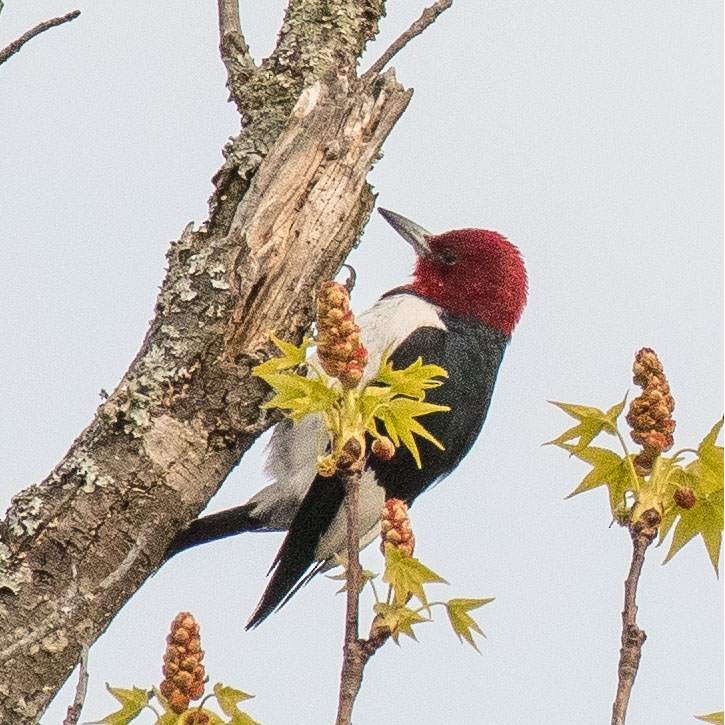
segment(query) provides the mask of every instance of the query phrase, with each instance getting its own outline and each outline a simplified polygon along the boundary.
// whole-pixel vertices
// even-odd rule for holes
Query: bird
[[[422,492],[451,474],[472,447],[486,419],[503,355],[526,304],[528,284],[524,261],[519,249],[498,232],[467,227],[435,235],[400,214],[380,208],[380,214],[417,254],[411,281],[385,293],[371,308],[357,317],[363,344],[368,350],[368,362],[361,386],[374,376],[384,355],[399,370],[418,360],[443,367],[449,374],[441,386],[427,391],[425,401],[450,407],[450,411],[426,416],[425,426],[443,446],[442,450],[424,438],[417,440],[423,467],[418,467],[410,452],[402,445],[388,461],[369,455],[360,479],[360,547],[367,545],[378,535],[381,510],[386,500],[397,497],[410,506]],[[346,521],[344,511],[344,482],[340,476],[322,477],[316,469],[321,440],[325,438],[321,415],[310,415],[295,423],[286,419],[276,425],[270,441],[266,470],[272,481],[243,505],[196,519],[174,537],[167,550],[165,560],[190,547],[249,531],[287,531],[270,571],[271,578],[246,627],[254,628],[285,603],[318,572],[331,567],[346,550]]]

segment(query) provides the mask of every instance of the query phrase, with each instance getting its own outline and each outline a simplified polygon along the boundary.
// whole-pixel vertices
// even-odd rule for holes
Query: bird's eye
[[[438,254],[439,258],[444,264],[449,265],[453,265],[457,260],[456,256],[449,248],[445,248]]]

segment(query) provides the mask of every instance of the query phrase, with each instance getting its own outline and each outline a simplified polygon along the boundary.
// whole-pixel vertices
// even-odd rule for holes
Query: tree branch
[[[82,655],[82,643],[91,644],[158,565],[174,533],[199,514],[260,433],[275,421],[261,406],[268,396],[264,385],[251,375],[251,368],[271,354],[267,333],[272,328],[298,341],[312,320],[316,287],[335,275],[368,219],[374,199],[366,178],[388,134],[407,106],[412,93],[398,84],[392,71],[361,81],[354,73],[361,51],[376,32],[384,0],[291,0],[276,49],[234,94],[242,119],[242,132],[224,150],[226,161],[217,174],[208,220],[197,228],[191,222],[168,250],[168,271],[157,300],[156,312],[140,349],[119,384],[47,478],[16,494],[0,528],[0,722],[36,722]],[[239,11],[219,0],[220,31],[235,33]],[[381,632],[356,646],[365,660],[387,638]]]
[[[364,664],[358,638],[361,567],[359,557],[359,511],[361,470],[355,470],[344,475],[345,489],[344,505],[346,514],[347,534],[346,607],[343,661],[339,693],[339,701],[336,725],[350,725],[354,703],[361,685]]]
[[[54,27],[64,24],[73,20],[81,14],[79,10],[75,10],[63,16],[50,19],[40,23],[26,32],[6,47],[0,51],[0,65],[6,62],[11,56],[15,54],[30,40],[40,34]]]
[[[638,584],[645,558],[647,548],[657,536],[657,530],[661,520],[660,514],[654,508],[644,512],[638,521],[630,527],[633,549],[631,564],[625,584],[624,608],[622,614],[622,626],[620,658],[618,668],[618,686],[612,712],[611,725],[624,725],[629,701],[641,658],[641,650],[647,634],[638,627],[636,619],[637,612],[636,597]]]
[[[418,20],[417,20],[402,34],[396,39],[362,76],[365,80],[381,72],[394,56],[401,50],[414,38],[420,34],[437,19],[438,16],[451,7],[453,0],[439,0],[433,5],[425,9]]]
[[[89,677],[88,668],[88,658],[89,648],[85,644],[82,648],[79,669],[79,675],[73,703],[68,707],[66,716],[62,725],[76,725],[79,719],[86,696]]]
[[[227,86],[230,91],[230,97],[239,106],[241,100],[238,96],[237,90],[247,84],[257,69],[242,32],[239,11],[238,0],[218,0],[218,12],[220,43],[219,47],[221,58],[227,70],[228,77]]]

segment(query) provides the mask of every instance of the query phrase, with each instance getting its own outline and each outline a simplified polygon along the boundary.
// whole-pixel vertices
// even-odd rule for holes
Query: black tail
[[[253,516],[251,512],[255,505],[250,503],[193,520],[186,528],[178,532],[170,544],[165,554],[164,561],[166,561],[179,552],[198,545],[249,531],[255,531],[262,527],[261,521]]]
[[[276,609],[284,605],[295,592],[319,571],[325,562],[318,562],[315,567],[315,552],[320,539],[330,525],[343,503],[344,497],[344,484],[338,476],[324,478],[318,475],[311,485],[290,526],[289,531],[272,565],[274,572],[258,605],[247,624],[247,630],[257,626]]]

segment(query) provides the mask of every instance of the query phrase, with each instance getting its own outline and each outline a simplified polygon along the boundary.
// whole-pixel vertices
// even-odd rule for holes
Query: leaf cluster
[[[552,403],[578,422],[548,444],[558,446],[590,466],[589,471],[567,498],[602,486],[607,489],[611,513],[614,519],[623,524],[635,522],[644,511],[654,508],[660,515],[659,544],[673,531],[670,547],[665,559],[666,563],[693,538],[700,536],[717,574],[723,526],[723,447],[715,444],[723,424],[722,420],[715,424],[695,450],[685,449],[669,457],[659,456],[649,476],[639,476],[634,465],[635,456],[628,453],[618,426],[618,420],[624,408],[624,400],[604,411],[594,407],[557,402]],[[601,433],[619,438],[624,454],[591,444]],[[695,500],[691,508],[684,508],[677,504],[676,491],[690,491]],[[695,458],[684,464],[686,454],[693,454]]]
[[[314,342],[306,339],[298,346],[270,335],[280,354],[255,367],[252,374],[263,379],[272,389],[275,395],[262,407],[281,410],[295,422],[311,414],[323,415],[331,444],[333,459],[337,458],[345,442],[352,437],[360,438],[367,432],[374,438],[388,437],[397,449],[401,444],[409,450],[419,468],[423,466],[416,438],[423,438],[442,450],[444,446],[419,422],[418,418],[432,413],[449,411],[449,407],[425,402],[426,391],[442,385],[448,373],[440,366],[425,364],[420,358],[404,369],[396,370],[388,359],[384,357],[377,373],[362,389],[345,390],[338,381],[318,369],[313,359],[307,360],[307,352]]]
[[[431,608],[437,606],[445,607],[452,630],[461,641],[465,641],[478,651],[478,646],[473,636],[474,632],[483,636],[483,631],[469,612],[491,602],[494,598],[456,598],[445,601],[429,602],[425,589],[426,584],[439,583],[447,584],[446,580],[415,558],[408,556],[390,544],[385,545],[385,569],[382,580],[389,585],[387,601],[377,601],[373,608],[381,625],[389,629],[392,638],[397,644],[401,634],[417,640],[413,627],[421,623],[431,621]],[[409,605],[414,598],[420,606],[414,608]]]
[[[155,687],[147,690],[136,687],[129,689],[106,686],[111,695],[120,703],[121,708],[101,719],[88,725],[126,725],[134,720],[147,708],[156,715],[155,725],[232,725],[261,725],[250,716],[238,708],[238,704],[254,696],[238,689],[218,683],[213,686],[213,695],[206,697],[199,706],[194,706],[179,714],[171,710],[167,701]],[[211,698],[216,699],[218,705],[224,716],[223,716],[203,706]],[[164,710],[161,715],[152,704],[154,697]]]

